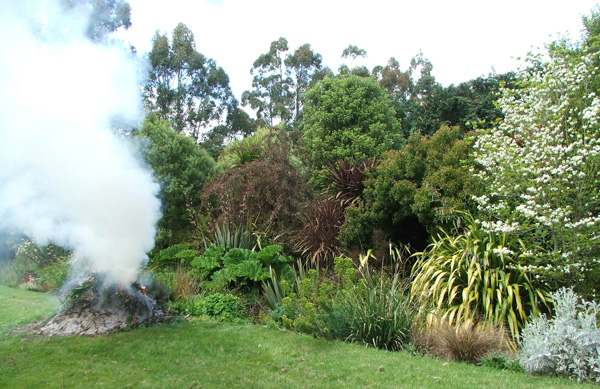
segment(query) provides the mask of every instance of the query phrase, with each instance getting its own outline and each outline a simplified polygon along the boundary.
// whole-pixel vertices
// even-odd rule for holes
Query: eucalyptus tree
[[[204,133],[211,128],[226,122],[227,115],[238,107],[229,85],[229,77],[223,69],[217,66],[214,60],[206,57],[197,51],[193,33],[188,27],[181,23],[175,27],[170,41],[166,34],[155,33],[152,42],[152,49],[148,55],[152,70],[144,88],[145,103],[148,109],[157,113],[160,118],[169,120],[173,128],[180,133],[185,133],[200,141]]]
[[[367,77],[371,76],[369,70],[364,66],[353,67],[354,61],[358,58],[367,58],[367,50],[362,49],[355,45],[350,45],[343,50],[341,57],[345,59],[350,58],[351,62],[349,67],[346,63],[341,65],[338,70],[339,74],[349,74],[356,75],[362,77]]]
[[[245,106],[249,105],[256,113],[258,118],[270,125],[276,124],[274,120],[279,119],[284,122],[296,122],[300,119],[305,90],[317,80],[323,77],[324,73],[321,63],[322,59],[321,55],[313,52],[310,44],[305,44],[296,49],[293,53],[289,53],[288,41],[283,37],[271,43],[269,51],[261,55],[254,61],[251,72],[254,76],[252,85],[254,90],[245,91],[242,96],[242,102]]]
[[[301,117],[301,112],[304,101],[304,95],[307,89],[316,82],[324,77],[326,70],[323,72],[322,63],[322,58],[320,54],[314,52],[309,44],[304,44],[295,50],[293,54],[288,56],[285,60],[286,69],[291,76],[292,86],[291,90],[292,94],[292,98],[290,102],[292,103],[294,121],[299,121]]]
[[[273,41],[268,52],[260,55],[254,62],[250,72],[254,76],[252,84],[254,89],[251,91],[245,91],[242,96],[242,103],[249,106],[256,111],[257,118],[263,120],[269,125],[273,125],[274,119],[279,118],[283,121],[291,120],[292,114],[289,109],[290,89],[291,79],[288,78],[285,69],[285,59],[284,54],[289,50],[287,38],[280,38],[276,41]]]

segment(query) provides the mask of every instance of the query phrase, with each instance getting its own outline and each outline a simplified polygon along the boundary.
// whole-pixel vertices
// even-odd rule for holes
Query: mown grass
[[[0,340],[0,387],[15,388],[90,387],[193,388],[250,387],[254,388],[307,387],[393,388],[412,387],[436,388],[461,387],[557,388],[578,385],[574,382],[559,378],[537,378],[515,373],[425,357],[417,357],[405,352],[388,352],[342,342],[321,340],[310,337],[253,325],[222,324],[206,320],[182,321],[95,337],[49,337],[27,334],[15,335],[10,326],[43,316],[55,307],[56,301],[43,294],[0,288],[0,312],[4,328]],[[10,313],[14,308],[18,313]]]
[[[18,289],[12,289],[0,284],[0,333],[14,326],[26,323],[46,317],[54,313],[59,307],[59,299],[55,295],[44,293],[39,293]]]

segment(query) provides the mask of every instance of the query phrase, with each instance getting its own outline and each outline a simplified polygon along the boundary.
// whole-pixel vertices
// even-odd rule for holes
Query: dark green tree
[[[216,125],[222,125],[227,123],[227,115],[239,109],[229,85],[229,78],[223,69],[217,66],[214,60],[207,58],[196,50],[194,36],[189,28],[181,23],[173,30],[171,42],[165,34],[155,33],[152,49],[149,55],[149,60],[152,67],[152,71],[144,89],[145,102],[150,111],[156,112],[160,118],[169,120],[173,128],[180,133],[186,133],[198,141],[202,139],[204,133]],[[234,133],[237,129],[230,128],[229,132]]]
[[[411,61],[409,70],[410,80],[408,92],[403,98],[396,100],[396,108],[403,125],[403,131],[406,137],[417,131],[426,134],[433,134],[440,126],[436,110],[438,104],[439,94],[442,87],[436,82],[434,77],[431,73],[433,66],[429,60],[424,57],[422,53],[418,53]]]
[[[355,76],[346,76],[342,76],[326,78],[307,91],[305,97],[306,101],[304,113],[302,138],[307,161],[312,172],[311,184],[317,187],[323,187],[329,184],[327,177],[327,162],[333,163],[339,159],[357,161],[373,157],[381,157],[384,151],[399,147],[404,143],[400,130],[400,126],[388,95],[374,79]]]
[[[242,137],[247,137],[254,133],[257,129],[257,121],[252,119],[243,109],[239,107],[237,101],[233,101],[228,114],[225,123],[216,125],[205,133],[203,139],[200,143],[215,160],[220,154],[224,146],[232,140]]]
[[[444,126],[432,136],[424,136],[417,132],[413,133],[403,149],[389,151],[375,168],[367,172],[368,177],[364,184],[363,199],[350,206],[346,211],[347,220],[341,231],[341,239],[347,247],[358,246],[368,248],[375,228],[381,229],[393,242],[400,242],[423,250],[429,235],[437,231],[437,227],[451,227],[461,211],[469,210],[472,205],[471,196],[477,193],[477,182],[470,171],[469,143],[461,138],[461,133],[458,127],[451,128]]]
[[[440,125],[459,126],[462,132],[465,133],[475,128],[491,128],[502,116],[501,110],[496,107],[496,103],[501,85],[511,88],[516,88],[516,75],[513,71],[505,74],[493,75],[486,77],[481,77],[456,85],[440,88],[438,103],[436,108]]]
[[[394,100],[399,101],[410,97],[412,79],[411,78],[411,71],[402,71],[399,62],[393,57],[391,57],[386,66],[378,66],[373,69],[372,74],[379,82],[381,87],[385,89]]]
[[[389,93],[393,100],[397,116],[402,123],[402,129],[405,137],[416,131],[431,134],[439,128],[439,122],[436,118],[437,113],[435,107],[441,86],[435,82],[435,78],[431,75],[432,65],[430,61],[423,57],[422,52],[412,58],[409,68],[405,72],[401,70],[400,65],[396,59],[392,57],[386,66],[378,66],[373,69],[373,74],[377,79],[382,87]]]
[[[350,58],[354,60],[359,57],[367,57],[367,53],[366,50],[358,48],[356,45],[349,45],[348,47],[343,50],[341,58]]]
[[[197,145],[192,138],[178,133],[171,128],[169,122],[158,118],[156,114],[151,114],[146,120],[138,135],[150,139],[144,151],[145,159],[154,172],[155,179],[161,186],[162,210],[163,214],[158,226],[159,232],[156,241],[156,249],[162,249],[177,243],[191,243],[197,228],[194,224],[195,209],[199,205],[202,185],[215,173],[215,165],[214,161],[203,148]]]
[[[420,52],[412,59],[409,67],[403,71],[395,58],[391,58],[386,66],[378,66],[373,69],[373,74],[382,86],[392,97],[397,114],[402,123],[403,132],[407,137],[416,132],[432,135],[443,125],[450,126],[459,126],[463,134],[475,128],[490,128],[502,115],[495,105],[500,85],[515,87],[516,75],[511,73],[482,77],[456,85],[445,87],[436,82],[432,74],[433,65]]]

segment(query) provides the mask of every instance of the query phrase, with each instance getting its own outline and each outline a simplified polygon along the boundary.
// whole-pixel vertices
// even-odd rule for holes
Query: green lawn
[[[33,292],[17,289],[12,289],[0,284],[0,333],[9,328],[49,316],[59,308],[59,301],[57,297],[50,294]]]
[[[221,324],[205,320],[183,321],[95,337],[47,337],[36,335],[14,335],[13,326],[45,316],[56,307],[57,300],[48,295],[0,287],[0,388],[103,387],[168,388],[189,388],[242,387],[246,388],[317,387],[386,388],[405,387],[518,388],[579,386],[575,382],[557,378],[537,378],[514,373],[424,357],[416,357],[404,352],[393,353],[335,341],[327,341],[253,325]],[[587,383],[581,387],[595,386]]]

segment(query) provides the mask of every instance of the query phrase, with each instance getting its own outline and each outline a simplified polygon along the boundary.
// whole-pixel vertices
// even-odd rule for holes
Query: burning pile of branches
[[[105,283],[103,274],[94,273],[89,275],[86,281],[70,289],[62,308],[58,314],[40,328],[40,333],[48,335],[95,335],[126,328],[135,327],[143,323],[155,322],[164,317],[166,312],[159,306],[156,300],[148,295],[146,287],[137,282],[127,286],[123,285]]]

